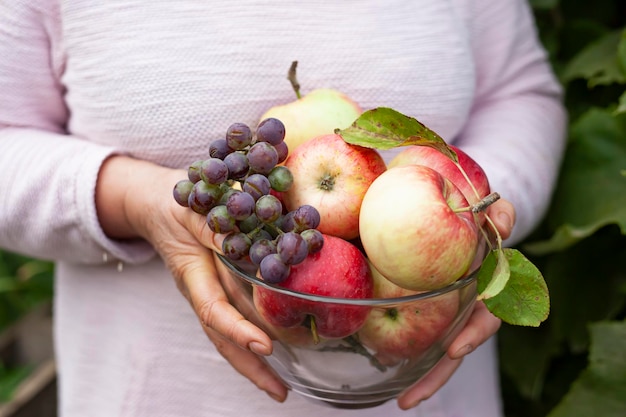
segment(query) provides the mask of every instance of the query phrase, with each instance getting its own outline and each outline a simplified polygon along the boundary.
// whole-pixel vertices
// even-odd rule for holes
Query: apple
[[[370,312],[366,321],[358,332],[358,337],[362,344],[374,351],[377,359],[385,365],[392,365],[404,359],[412,359],[420,357],[435,343],[441,338],[455,318],[459,308],[460,301],[458,291],[453,291],[436,296],[399,304],[389,307],[374,307]],[[372,265],[371,269],[374,285],[373,298],[392,298],[410,296],[420,293],[399,287],[384,277]]]
[[[404,149],[389,162],[388,168],[413,164],[428,166],[446,177],[460,189],[469,203],[474,204],[486,196],[490,193],[490,185],[486,174],[480,165],[473,159],[463,151],[453,145],[448,145],[457,155],[459,164],[467,175],[472,185],[470,185],[457,166],[454,162],[440,151],[430,146],[425,146],[413,145]]]
[[[341,92],[331,89],[324,88],[314,90],[300,98],[285,104],[272,107],[261,116],[260,120],[272,117],[281,120],[285,126],[286,135],[284,140],[288,146],[289,152],[311,138],[325,134],[333,133],[336,128],[344,129],[350,126],[362,113],[362,109],[357,103]]]
[[[356,238],[359,234],[359,214],[363,197],[372,182],[386,170],[385,162],[376,150],[349,144],[339,135],[331,134],[315,137],[294,149],[285,162],[285,166],[290,170],[294,178],[292,187],[284,193],[282,197],[286,207],[290,212],[302,205],[311,205],[319,211],[321,220],[318,230],[323,233],[343,238],[347,240]]]
[[[401,287],[416,291],[439,289],[455,281],[464,275],[472,264],[478,247],[479,233],[471,212],[467,211],[468,203],[460,190],[449,180],[433,169],[422,165],[407,165],[389,169],[374,180],[365,194],[360,211],[360,239],[367,256],[376,269],[388,279]]]
[[[293,266],[287,279],[276,286],[301,293],[329,297],[357,299],[372,297],[373,285],[372,277],[368,263],[362,252],[352,244],[340,238],[324,234],[324,244],[321,250],[308,256],[303,262]],[[369,312],[369,307],[309,300],[256,285],[253,292],[253,301],[257,310],[267,322],[275,326],[290,328],[309,325],[314,332],[313,336],[328,339],[342,338],[355,333],[363,324]]]

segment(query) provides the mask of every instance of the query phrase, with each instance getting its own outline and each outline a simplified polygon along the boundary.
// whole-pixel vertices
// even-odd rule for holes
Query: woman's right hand
[[[268,335],[249,321],[230,303],[220,282],[220,273],[228,273],[217,268],[212,251],[221,251],[222,236],[214,233],[208,227],[205,217],[177,204],[172,195],[173,185],[187,175],[185,171],[169,169],[125,156],[112,156],[102,165],[96,190],[96,205],[101,226],[111,239],[144,239],[151,243],[171,272],[180,291],[187,299],[198,317],[204,331],[222,355],[238,371],[277,401],[284,401],[288,390],[280,379],[259,356],[269,355],[272,351],[272,342]]]

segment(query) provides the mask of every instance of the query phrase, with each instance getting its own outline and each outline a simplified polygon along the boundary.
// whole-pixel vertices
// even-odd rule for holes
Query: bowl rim
[[[305,293],[288,289],[275,284],[268,283],[255,276],[248,273],[241,267],[219,252],[215,252],[219,259],[229,270],[248,283],[268,289],[272,291],[310,301],[359,306],[385,306],[427,299],[439,296],[465,287],[476,281],[480,270],[480,265],[473,270],[449,285],[435,290],[426,291],[415,294],[405,296],[389,298],[343,298]]]

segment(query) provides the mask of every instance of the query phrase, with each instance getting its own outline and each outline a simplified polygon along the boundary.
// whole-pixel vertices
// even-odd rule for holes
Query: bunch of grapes
[[[288,278],[291,266],[302,262],[307,256],[320,250],[324,242],[322,233],[317,230],[320,220],[320,214],[314,206],[304,205],[292,211],[286,211],[277,195],[289,189],[293,183],[293,176],[287,167],[279,164],[286,159],[288,152],[287,145],[284,141],[285,127],[279,119],[269,118],[262,121],[254,132],[244,123],[234,123],[228,128],[224,139],[215,140],[210,146],[208,159],[196,161],[189,166],[187,179],[180,180],[174,187],[173,195],[177,203],[205,216],[209,228],[216,233],[227,234],[222,246],[223,254],[234,261],[248,259],[258,267],[262,278],[267,282],[278,283]]]

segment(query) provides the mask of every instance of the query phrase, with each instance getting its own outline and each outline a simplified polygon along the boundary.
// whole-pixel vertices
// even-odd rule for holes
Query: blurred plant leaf
[[[498,332],[499,360],[501,369],[515,384],[520,393],[525,399],[539,400],[544,386],[545,376],[548,371],[552,356],[558,349],[558,345],[548,327],[542,326],[538,328],[515,326],[511,326],[504,324]]]
[[[624,294],[621,289],[626,281],[626,240],[615,225],[604,228],[573,246],[561,252],[555,253],[543,260],[542,271],[550,291],[551,304],[550,323],[552,336],[567,347],[569,351],[575,354],[584,353],[589,347],[588,323],[598,321],[615,319],[625,306]]]
[[[591,343],[589,358],[589,366],[572,385],[571,389],[558,406],[547,417],[586,417],[591,416],[614,417],[623,417],[626,412],[626,353],[626,322],[598,322],[590,325]]]
[[[626,90],[620,97],[617,109],[615,110],[615,114],[621,114],[626,113]]]
[[[574,124],[571,130],[570,139],[551,207],[547,217],[547,225],[554,233],[548,240],[524,243],[523,247],[524,251],[533,254],[545,254],[562,250],[591,235],[600,228],[610,224],[617,224],[623,233],[626,233],[626,177],[623,172],[626,167],[626,115],[613,115],[610,111],[601,109],[591,109]]]
[[[583,78],[587,80],[590,88],[599,85],[606,85],[614,83],[622,83],[626,82],[626,75],[623,71],[617,57],[618,49],[622,36],[623,31],[614,31],[593,42],[578,53],[565,67],[562,74],[562,82],[567,83],[578,78]]]
[[[422,145],[434,147],[458,163],[458,159],[455,152],[451,150],[440,136],[413,117],[407,116],[390,108],[380,107],[366,111],[349,127],[345,129],[338,129],[334,132],[338,134],[348,143],[365,147],[383,150],[401,146],[416,145]]]
[[[505,287],[496,295],[484,300],[485,305],[495,315],[508,324],[522,326],[538,326],[549,316],[550,304],[548,289],[541,273],[522,253],[515,249],[505,247],[502,252],[506,258],[510,271],[510,275]],[[491,281],[498,264],[497,255],[492,250],[484,260],[478,275],[478,294],[482,293]]]

